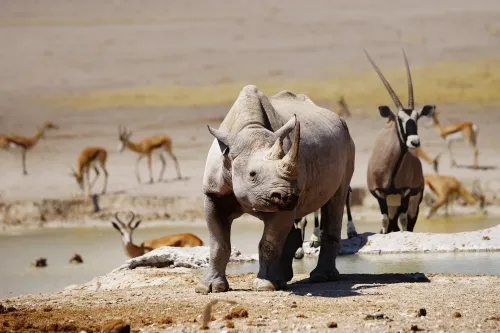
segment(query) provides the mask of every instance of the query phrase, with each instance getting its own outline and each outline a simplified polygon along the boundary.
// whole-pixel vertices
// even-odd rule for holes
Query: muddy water
[[[128,259],[123,250],[119,234],[111,227],[67,229],[49,229],[25,232],[17,235],[0,235],[0,298],[30,293],[59,291],[67,285],[84,283],[96,276],[102,275],[122,264]],[[422,272],[470,273],[500,274],[500,265],[496,265],[500,260],[500,253],[445,253],[441,254],[351,255],[338,258],[338,269],[344,273]],[[418,222],[416,232],[454,232],[478,230],[498,224],[498,218],[473,217],[449,219],[438,219],[430,221],[423,220]],[[232,245],[246,254],[257,253],[257,245],[262,232],[262,224],[251,221],[236,221],[233,226],[232,235]],[[209,238],[204,224],[176,224],[138,229],[133,237],[136,242],[169,234],[188,231],[196,234],[206,242]],[[315,266],[315,260],[310,259],[294,262],[295,272],[308,272]],[[357,221],[358,232],[377,231],[380,226],[377,221]],[[243,272],[257,272],[258,264],[233,265],[228,269],[230,273]],[[38,257],[47,257],[48,267],[37,269],[29,266]],[[79,254],[85,259],[83,265],[73,265],[68,262],[75,252]],[[308,225],[307,240],[312,229],[312,225]]]

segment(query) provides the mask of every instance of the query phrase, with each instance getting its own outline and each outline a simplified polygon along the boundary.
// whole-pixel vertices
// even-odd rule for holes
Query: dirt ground
[[[493,276],[481,276],[397,274],[389,275],[345,275],[340,281],[313,285],[304,283],[305,275],[297,276],[287,291],[271,292],[254,292],[250,290],[255,274],[231,275],[229,279],[233,291],[224,294],[198,295],[193,291],[199,276],[192,273],[172,273],[162,269],[137,269],[131,272],[135,280],[145,282],[141,288],[121,285],[115,289],[107,289],[102,291],[78,288],[60,293],[20,297],[3,301],[4,313],[0,315],[0,332],[20,331],[27,332],[61,331],[74,332],[99,332],[112,320],[122,320],[130,324],[133,332],[198,332],[203,321],[201,316],[207,303],[212,299],[233,300],[238,304],[233,306],[222,303],[214,305],[212,315],[214,320],[207,324],[211,331],[275,331],[292,332],[315,331],[321,332],[329,330],[343,332],[365,331],[396,332],[424,331],[437,332],[491,332],[500,329],[500,317],[497,294],[491,291],[500,283],[500,278]],[[249,315],[242,318],[232,318],[233,328],[224,328],[228,324],[224,318],[237,307],[243,307]],[[337,323],[337,328],[328,329],[329,322]],[[425,316],[417,316],[419,309],[425,309]]]

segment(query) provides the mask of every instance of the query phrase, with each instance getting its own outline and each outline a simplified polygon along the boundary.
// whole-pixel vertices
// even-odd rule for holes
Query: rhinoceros
[[[295,220],[321,208],[322,237],[320,242],[321,248],[316,268],[310,274],[310,282],[321,282],[335,279],[338,275],[335,260],[341,246],[341,231],[344,206],[354,169],[355,155],[355,146],[345,122],[340,116],[313,103],[307,96],[286,91],[268,97],[255,86],[249,85],[244,87],[218,129],[207,127],[215,138],[210,148],[206,162],[203,183],[205,215],[209,231],[210,256],[208,269],[195,290],[199,293],[224,292],[229,290],[226,269],[231,250],[230,233],[233,220],[245,213],[253,215],[264,222],[264,231],[258,247],[259,257],[259,270],[253,285],[253,290],[262,291],[284,289],[293,276],[292,262],[295,253],[301,244],[301,236],[293,226]]]

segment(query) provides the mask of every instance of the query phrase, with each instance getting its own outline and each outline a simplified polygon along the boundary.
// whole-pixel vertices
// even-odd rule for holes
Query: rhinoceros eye
[[[254,171],[250,171],[249,175],[251,176],[249,177],[253,177],[252,178],[256,176],[256,172]]]

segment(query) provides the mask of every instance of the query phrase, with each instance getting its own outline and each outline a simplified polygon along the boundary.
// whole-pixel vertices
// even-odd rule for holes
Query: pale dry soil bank
[[[499,300],[495,291],[500,283],[500,276],[470,276],[437,274],[421,275],[343,275],[339,281],[319,284],[304,284],[305,275],[297,275],[286,291],[270,292],[255,292],[250,290],[255,274],[229,275],[232,291],[222,294],[199,295],[194,292],[194,287],[199,278],[199,272],[173,272],[168,269],[138,269],[127,271],[127,281],[101,291],[95,284],[73,288],[59,293],[24,296],[2,301],[5,308],[13,307],[10,312],[0,315],[0,332],[20,331],[27,332],[60,331],[78,332],[82,330],[97,332],[110,320],[121,319],[131,324],[132,331],[155,332],[195,332],[200,330],[201,317],[204,307],[210,300],[219,299],[235,301],[248,312],[248,317],[232,319],[235,329],[225,328],[226,322],[223,318],[231,312],[230,306],[225,304],[215,304],[212,314],[215,320],[209,323],[210,331],[237,331],[268,332],[280,330],[284,332],[324,331],[353,332],[409,332],[412,328],[432,332],[490,332],[498,330],[500,326]],[[108,275],[108,282],[119,278],[116,272]],[[417,311],[423,308],[426,312],[426,317],[417,317]],[[335,322],[339,327],[327,329],[328,322]]]

